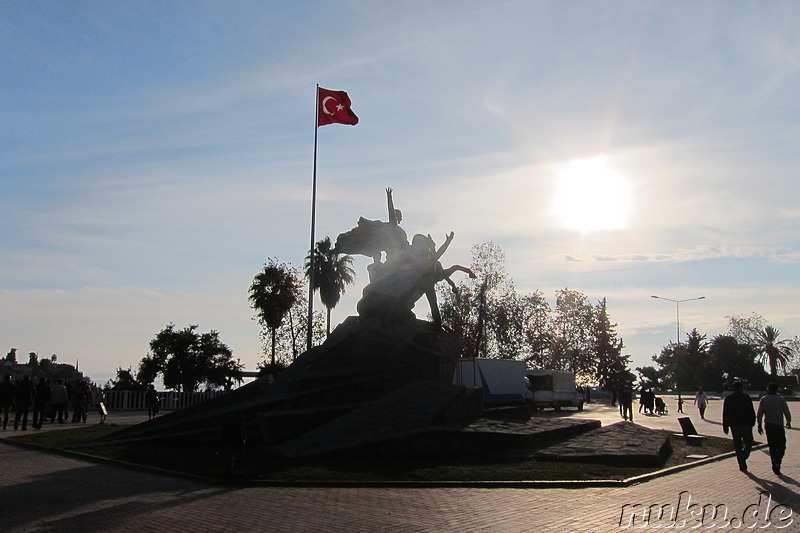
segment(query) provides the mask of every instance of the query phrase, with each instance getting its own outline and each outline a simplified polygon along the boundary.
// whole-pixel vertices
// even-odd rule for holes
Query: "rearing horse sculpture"
[[[425,294],[428,301],[434,323],[441,327],[441,318],[434,286],[440,281],[447,281],[455,291],[455,285],[449,277],[456,271],[463,271],[473,278],[475,274],[468,268],[456,264],[444,270],[439,260],[455,236],[452,232],[446,237],[446,241],[438,250],[430,236],[418,234],[408,243],[405,231],[399,227],[401,212],[394,209],[391,188],[386,190],[390,222],[360,218],[356,227],[337,236],[334,252],[365,255],[373,258],[373,263],[368,268],[370,282],[364,289],[357,307],[360,316],[380,319],[386,322],[397,322],[415,317],[412,310],[417,300]],[[386,254],[386,261],[381,260]]]

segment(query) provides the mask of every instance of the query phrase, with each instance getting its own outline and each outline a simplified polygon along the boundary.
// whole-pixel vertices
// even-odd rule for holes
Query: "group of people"
[[[667,414],[666,405],[663,398],[656,396],[652,389],[642,388],[640,394],[639,413],[645,412],[645,414]]]
[[[72,414],[72,422],[86,422],[90,404],[100,405],[103,401],[101,389],[91,387],[87,381],[81,381],[69,388],[63,379],[57,379],[55,384],[41,376],[35,384],[31,376],[24,376],[21,380],[13,381],[7,373],[0,384],[0,416],[3,430],[7,429],[12,409],[14,413],[13,429],[27,430],[29,416],[32,410],[32,427],[39,430],[47,419],[52,423],[64,423],[69,421],[68,416],[71,404]],[[101,410],[101,423],[105,420]]]
[[[754,409],[751,397],[744,392],[742,382],[735,382],[734,392],[725,398],[723,405],[723,433],[731,433],[740,470],[746,473],[748,460],[753,446],[753,428],[755,424],[759,435],[766,434],[773,472],[777,475],[781,476],[781,465],[786,449],[786,438],[785,429],[791,429],[791,413],[785,399],[778,394],[778,384],[773,382],[768,385],[767,392],[759,401],[757,410]]]
[[[650,389],[643,387],[639,393],[639,407],[638,412],[652,415],[657,414],[662,415],[667,414],[666,404],[662,398],[658,396]],[[626,387],[616,393],[616,398],[619,402],[619,406],[620,416],[625,420],[633,421],[633,411],[632,407],[634,398],[634,392],[630,387]]]
[[[733,386],[735,391],[724,399],[722,417],[723,433],[731,434],[740,470],[747,472],[747,462],[754,443],[753,428],[757,427],[758,435],[766,435],[773,473],[781,476],[781,467],[786,448],[786,436],[785,429],[791,429],[791,414],[787,402],[778,392],[778,386],[776,382],[769,383],[766,394],[761,397],[756,408],[751,397],[744,390],[743,383],[737,381]],[[629,386],[618,393],[620,414],[624,420],[633,421],[632,403],[634,394]],[[644,388],[640,394],[639,412],[648,411],[652,414],[654,409],[658,412],[655,394]],[[709,400],[702,386],[695,395],[694,402],[703,421]],[[683,413],[683,400],[679,393],[678,400],[678,413]]]

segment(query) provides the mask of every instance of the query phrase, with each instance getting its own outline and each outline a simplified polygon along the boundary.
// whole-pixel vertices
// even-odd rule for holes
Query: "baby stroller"
[[[668,411],[665,403],[662,397],[656,397],[655,400],[655,405],[656,413],[660,415],[664,415],[668,414]]]

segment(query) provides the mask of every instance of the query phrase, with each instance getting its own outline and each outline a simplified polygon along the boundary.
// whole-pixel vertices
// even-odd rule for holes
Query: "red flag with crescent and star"
[[[334,91],[318,87],[318,126],[338,123],[339,124],[354,125],[358,124],[359,119],[351,109],[351,101],[345,91]]]

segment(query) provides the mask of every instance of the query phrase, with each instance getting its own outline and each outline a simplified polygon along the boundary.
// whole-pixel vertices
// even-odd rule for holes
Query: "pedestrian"
[[[35,398],[33,406],[33,427],[36,429],[41,429],[45,418],[46,409],[50,400],[51,392],[49,385],[44,377],[40,377],[36,386],[35,387]]]
[[[103,390],[95,386],[92,390],[92,400],[95,405],[97,410],[100,417],[100,424],[104,424],[106,422],[107,414],[107,410],[105,406],[105,395]]]
[[[151,419],[157,415],[159,406],[159,402],[160,400],[153,384],[150,384],[145,394],[145,404],[148,410],[148,418]]]
[[[626,387],[620,394],[619,399],[622,412],[622,416],[624,420],[628,420],[633,421],[633,412],[632,407],[633,399],[633,395],[632,391],[630,387]]]
[[[51,416],[51,423],[55,421],[56,415],[60,424],[64,423],[66,415],[66,408],[68,400],[68,393],[63,379],[59,378],[56,383],[51,389],[51,402],[53,410]]]
[[[758,434],[763,435],[765,429],[773,472],[777,475],[781,475],[781,465],[786,449],[786,438],[783,421],[786,420],[785,429],[791,429],[791,414],[785,399],[778,394],[778,385],[774,381],[768,384],[767,394],[760,399],[757,414]]]
[[[702,420],[705,420],[704,415],[708,402],[708,398],[702,387],[700,387],[695,397],[694,403],[697,405]]]
[[[15,411],[14,430],[18,429],[21,424],[22,431],[27,430],[28,415],[33,404],[35,396],[35,388],[31,379],[27,374],[20,383],[16,385],[14,397]]]
[[[71,393],[73,411],[72,422],[75,423],[80,422],[83,417],[85,422],[84,414],[86,409],[85,386],[85,382],[81,380],[77,382],[72,390],[72,395]]]
[[[650,414],[653,415],[655,410],[655,400],[656,396],[652,389],[648,389],[645,406],[646,411],[649,411]]]
[[[734,391],[725,398],[723,405],[722,421],[724,435],[730,430],[733,441],[739,468],[743,472],[747,472],[747,460],[750,455],[753,443],[753,427],[756,421],[756,416],[751,397],[743,391],[743,383],[738,381],[733,384]]]
[[[677,399],[678,406],[678,410],[677,408],[678,413],[684,413],[683,409],[683,405],[684,401],[682,398],[680,391],[678,394],[678,401]]]
[[[6,374],[3,381],[0,384],[0,414],[2,417],[2,427],[4,431],[7,428],[10,411],[13,406],[15,386],[13,382],[11,382],[11,375]]]
[[[643,387],[640,390],[639,402],[639,406],[638,411],[641,414],[646,405],[647,399],[647,389]]]

